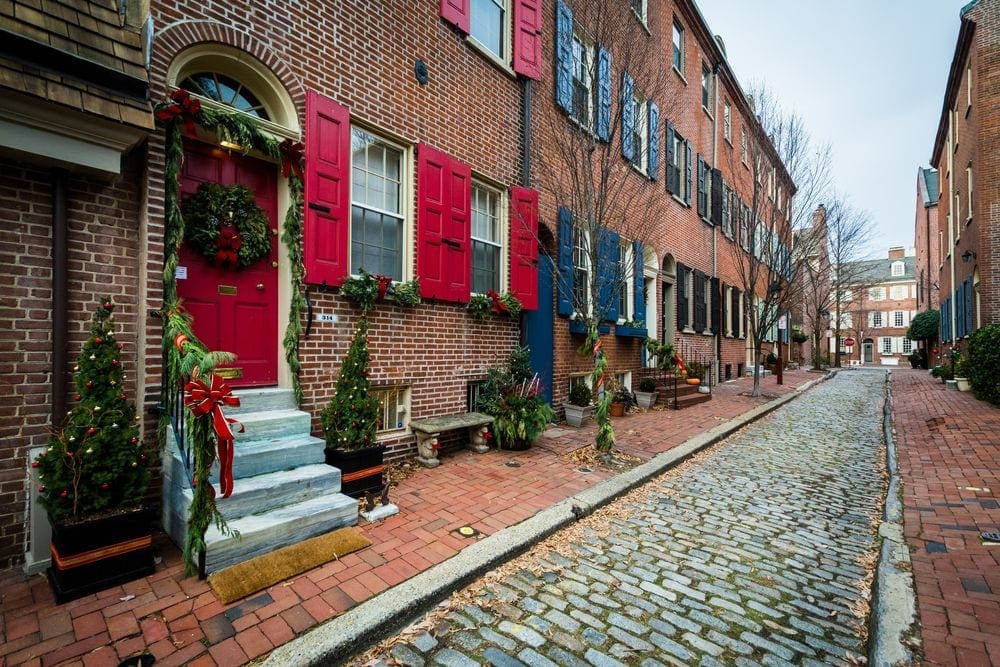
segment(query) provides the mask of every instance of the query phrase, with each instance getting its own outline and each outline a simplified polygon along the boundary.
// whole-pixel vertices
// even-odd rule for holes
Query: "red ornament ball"
[[[39,491],[40,493],[44,493],[45,492],[47,487],[44,485],[40,485],[39,487]]]
[[[109,301],[105,301],[103,305],[103,306],[106,310],[110,310],[113,308],[113,304]]]
[[[88,435],[92,435],[96,433],[97,431],[95,427],[90,427],[87,432]]]
[[[112,363],[114,366],[118,366],[120,363],[121,362],[117,359],[114,359],[113,358]]]
[[[75,394],[74,400],[78,401],[82,399],[82,396],[78,394],[76,396]]]
[[[68,496],[69,495],[67,490],[63,490],[60,494],[60,497],[63,498],[67,498]]]
[[[120,351],[123,349],[123,345],[120,343],[116,346],[119,351]]]
[[[37,461],[33,461],[31,465],[32,468],[38,468],[39,466],[39,462]]]
[[[127,397],[125,393],[121,393],[123,394],[120,394],[120,399],[122,400],[126,400]]]
[[[109,484],[106,482],[105,482],[101,484],[101,489],[106,491],[107,490],[110,488]]]
[[[85,384],[86,387],[88,388],[92,388],[93,386],[93,381],[88,380]]]
[[[139,441],[138,438],[134,437],[132,438],[131,439],[131,444],[136,445],[134,444],[138,444]]]
[[[99,344],[103,344],[104,340],[102,337],[98,337],[96,338],[95,339],[95,343]]]
[[[146,461],[147,459],[146,455],[140,455],[140,461]]]

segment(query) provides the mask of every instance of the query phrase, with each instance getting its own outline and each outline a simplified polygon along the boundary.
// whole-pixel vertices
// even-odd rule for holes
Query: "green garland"
[[[232,362],[232,354],[208,351],[191,332],[190,320],[182,314],[177,296],[176,271],[179,261],[178,252],[185,237],[185,223],[179,199],[179,176],[183,153],[184,116],[167,118],[157,116],[166,122],[165,144],[164,199],[165,212],[163,285],[164,305],[164,334],[162,342],[165,363],[161,405],[170,405],[171,393],[178,391],[181,379],[196,372],[205,377],[217,364]],[[300,405],[303,396],[299,375],[301,368],[298,352],[298,342],[301,331],[301,313],[305,303],[302,294],[304,268],[302,258],[303,196],[302,183],[294,169],[288,174],[291,200],[285,219],[285,227],[282,239],[287,244],[291,270],[291,299],[288,325],[283,343],[292,378],[296,399]],[[252,119],[234,112],[201,108],[194,117],[194,121],[220,138],[257,151],[275,160],[283,159],[278,141],[262,131]],[[188,535],[185,547],[186,574],[192,574],[191,555],[205,548],[204,535],[212,521],[225,534],[229,534],[224,519],[217,509],[210,485],[200,484],[194,487],[194,496],[188,519]],[[206,417],[194,419],[185,410],[188,423],[188,440],[195,454],[195,476],[206,480],[215,457],[212,427]],[[170,416],[165,410],[160,417],[157,430],[159,441],[164,443]],[[187,337],[180,350],[174,342],[179,333]],[[167,102],[157,105],[158,113],[175,105]]]
[[[246,186],[205,182],[198,187],[197,191],[183,202],[182,213],[185,223],[185,242],[204,257],[221,266],[232,268],[245,268],[268,256],[271,251],[271,231],[267,216],[255,201],[252,193]]]
[[[596,450],[607,454],[614,448],[616,441],[614,430],[610,416],[610,406],[613,399],[613,392],[604,391],[602,396],[598,396],[596,390],[605,374],[607,366],[607,360],[602,350],[598,347],[599,336],[597,324],[589,321],[586,339],[577,352],[582,356],[594,355],[594,368],[591,374],[591,386],[596,389],[594,393],[596,406],[595,417],[598,427],[595,439]]]

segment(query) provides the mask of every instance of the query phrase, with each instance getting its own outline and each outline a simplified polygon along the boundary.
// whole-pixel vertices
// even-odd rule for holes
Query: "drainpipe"
[[[714,68],[715,78],[712,123],[712,159],[713,167],[717,169],[718,155],[718,124],[719,102],[719,73],[722,65],[716,64]],[[718,236],[721,220],[713,220],[712,231],[712,274],[718,281]],[[722,332],[724,328],[724,323],[719,320],[716,333],[714,335],[715,339],[716,379],[721,378],[721,368]],[[713,303],[713,307],[720,315],[720,320],[724,311],[719,304]],[[718,297],[722,299],[721,279],[719,280],[720,290]],[[711,194],[709,194],[710,208],[711,211]]]
[[[948,183],[947,198],[949,214],[948,219],[948,245],[950,284],[949,300],[955,293],[956,268],[955,263],[956,257],[954,229],[957,225],[956,212],[954,208],[953,186],[954,178],[954,162],[953,158],[954,152],[952,141],[954,136],[954,114],[949,110],[948,140],[946,144],[947,156],[947,177]],[[956,343],[956,304],[952,301],[949,309],[951,345],[953,348]]]
[[[61,425],[65,419],[67,411],[67,379],[66,375],[68,324],[67,237],[67,227],[68,173],[61,169],[53,169],[52,174],[52,214],[53,226],[52,249],[52,363],[51,385],[52,389],[52,417],[51,422],[53,426]]]

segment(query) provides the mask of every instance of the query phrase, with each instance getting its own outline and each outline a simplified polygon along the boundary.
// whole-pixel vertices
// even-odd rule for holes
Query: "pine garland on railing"
[[[282,239],[287,248],[291,275],[291,295],[289,307],[289,318],[283,342],[286,358],[292,376],[296,405],[302,405],[303,393],[300,380],[301,364],[298,353],[298,345],[302,332],[301,314],[305,305],[303,293],[304,271],[302,243],[303,233],[303,184],[296,171],[291,169],[288,178],[291,201],[285,217]]]

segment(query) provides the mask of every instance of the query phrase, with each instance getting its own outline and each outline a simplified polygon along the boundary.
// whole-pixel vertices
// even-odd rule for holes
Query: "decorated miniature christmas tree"
[[[135,407],[125,392],[125,378],[121,355],[122,345],[115,340],[112,299],[103,298],[92,319],[91,331],[74,370],[76,391],[75,402],[63,429],[53,436],[46,451],[37,457],[32,465],[40,470],[39,499],[53,521],[68,521],[141,505],[147,492],[150,474],[146,447],[140,439]]]
[[[376,431],[381,408],[379,400],[370,394],[368,377],[369,355],[367,344],[368,323],[366,318],[361,318],[337,379],[334,395],[329,404],[320,414],[324,431],[327,449],[339,449],[346,450],[357,449],[376,445]]]

